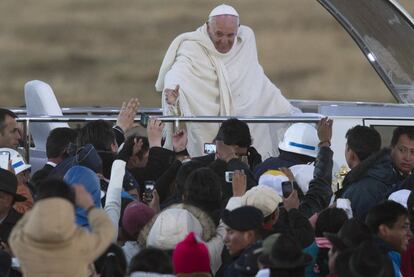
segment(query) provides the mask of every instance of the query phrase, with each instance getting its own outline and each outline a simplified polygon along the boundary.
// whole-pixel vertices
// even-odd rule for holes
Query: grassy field
[[[15,106],[24,105],[23,89],[25,82],[35,79],[44,80],[52,86],[58,99],[62,106],[106,105],[115,106],[131,97],[139,97],[143,106],[160,106],[160,96],[153,88],[163,56],[173,38],[183,32],[193,30],[204,22],[210,10],[223,1],[179,0],[38,0],[0,1],[0,106]],[[352,40],[326,11],[314,0],[234,0],[226,2],[238,8],[242,23],[255,29],[260,60],[269,78],[277,84],[288,98],[372,101],[393,101],[392,97]],[[414,10],[413,0],[401,1],[412,14]]]

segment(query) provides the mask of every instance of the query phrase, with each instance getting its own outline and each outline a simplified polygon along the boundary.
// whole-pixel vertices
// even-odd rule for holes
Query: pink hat
[[[129,203],[125,209],[123,214],[122,221],[122,226],[125,231],[132,237],[136,236],[142,227],[143,227],[148,223],[155,214],[155,212],[153,209],[142,203],[137,201],[132,201],[134,202]]]
[[[197,238],[194,232],[190,232],[184,240],[178,243],[173,253],[172,259],[174,268],[176,274],[181,273],[210,273],[210,260],[208,250],[205,244]]]

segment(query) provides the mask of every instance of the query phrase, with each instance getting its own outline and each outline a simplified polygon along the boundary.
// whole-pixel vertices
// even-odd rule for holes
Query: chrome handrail
[[[196,116],[188,117],[166,116],[153,116],[163,122],[171,122],[178,126],[179,122],[194,122],[205,123],[222,122],[232,118],[236,118],[247,123],[295,123],[300,122],[315,123],[320,120],[321,116],[314,116],[316,115],[308,116],[299,115],[297,116],[243,116],[239,117],[217,116]],[[25,139],[25,147],[26,160],[30,161],[30,147],[31,143],[30,130],[30,123],[39,123],[62,122],[88,122],[98,120],[116,121],[117,119],[116,113],[112,116],[104,115],[85,115],[81,116],[77,115],[51,116],[20,116],[15,119],[19,122],[24,122],[23,130]],[[135,117],[135,121],[139,121],[142,117]]]

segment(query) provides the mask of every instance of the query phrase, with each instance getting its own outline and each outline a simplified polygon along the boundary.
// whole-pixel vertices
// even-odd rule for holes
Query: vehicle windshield
[[[363,1],[359,0],[319,0],[335,17],[345,28],[355,40],[367,57],[370,62],[384,81],[398,102],[409,103],[414,103],[414,29],[412,23],[388,0],[367,0]]]

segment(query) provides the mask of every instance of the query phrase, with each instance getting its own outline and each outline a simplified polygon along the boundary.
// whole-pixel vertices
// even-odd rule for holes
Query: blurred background
[[[155,92],[154,85],[164,55],[171,41],[181,33],[194,30],[204,23],[211,9],[223,2],[212,0],[70,0],[0,1],[0,106],[11,107],[24,105],[23,87],[27,81],[35,79],[43,80],[51,85],[61,106],[87,106],[94,105],[117,106],[131,97],[139,97],[143,107],[160,107],[160,94]],[[351,38],[323,7],[315,0],[231,0],[226,2],[237,9],[241,17],[241,23],[249,26],[255,31],[260,62],[269,78],[279,87],[287,98],[294,99],[368,101],[381,102],[394,102],[391,95]],[[413,15],[414,2],[410,0],[400,0],[401,4]]]

